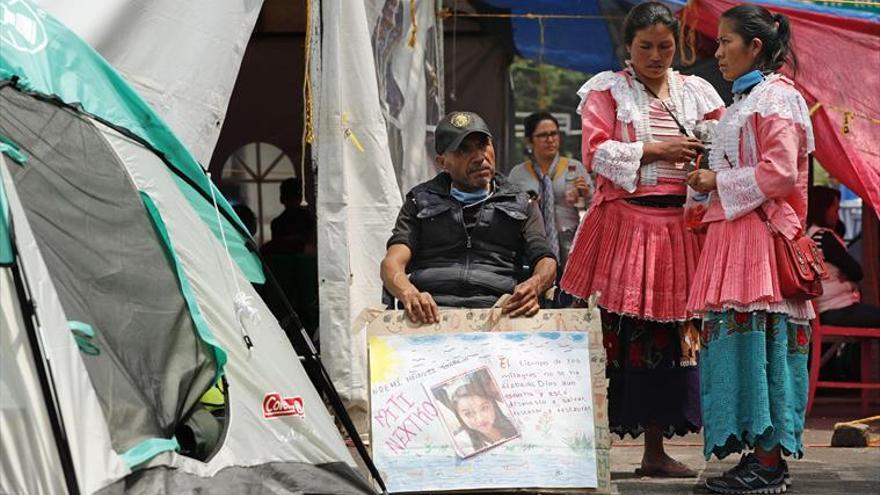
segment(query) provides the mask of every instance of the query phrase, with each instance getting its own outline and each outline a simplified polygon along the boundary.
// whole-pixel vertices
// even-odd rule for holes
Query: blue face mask
[[[764,75],[761,71],[756,69],[742,75],[733,82],[733,94],[741,94],[751,89],[764,79]]]
[[[450,190],[450,194],[459,202],[467,206],[478,202],[484,200],[489,196],[489,189],[482,189],[477,191],[471,192],[462,191],[458,189],[453,185]]]

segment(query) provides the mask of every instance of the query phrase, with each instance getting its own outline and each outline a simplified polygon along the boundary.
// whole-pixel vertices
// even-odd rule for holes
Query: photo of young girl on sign
[[[444,424],[451,437],[452,444],[459,457],[466,458],[488,450],[512,439],[519,437],[519,432],[510,417],[510,409],[502,398],[496,383],[487,367],[481,367],[435,385],[430,390]]]

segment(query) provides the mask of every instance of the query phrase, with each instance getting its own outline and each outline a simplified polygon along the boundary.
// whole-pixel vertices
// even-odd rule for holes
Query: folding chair
[[[870,382],[872,367],[878,365],[877,356],[871,356],[871,344],[877,345],[880,340],[873,342],[869,339],[880,339],[880,328],[874,327],[853,327],[826,325],[821,324],[815,303],[813,303],[817,316],[811,323],[812,337],[812,352],[809,373],[809,391],[806,414],[810,414],[817,388],[861,389],[861,414],[867,417],[869,408],[870,390],[880,390],[880,382]],[[854,340],[859,342],[861,350],[861,367],[860,380],[855,382],[819,381],[819,372],[823,362],[822,343],[829,340]]]

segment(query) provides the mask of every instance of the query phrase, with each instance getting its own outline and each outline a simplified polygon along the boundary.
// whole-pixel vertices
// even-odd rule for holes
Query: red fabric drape
[[[824,13],[767,5],[769,10],[786,15],[791,20],[795,53],[800,64],[797,74],[786,73],[795,81],[811,108],[818,105],[812,117],[816,142],[815,155],[828,172],[858,194],[880,215],[880,112],[880,24],[860,19],[836,16]],[[724,11],[741,3],[733,0],[716,0],[708,1],[692,0],[685,9],[691,9],[685,17],[697,18],[697,30],[712,38],[716,38],[719,18]],[[849,132],[844,132],[845,112],[853,112],[848,124]]]

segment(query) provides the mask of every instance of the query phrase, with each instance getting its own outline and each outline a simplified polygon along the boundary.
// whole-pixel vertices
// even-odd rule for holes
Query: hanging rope
[[[457,0],[454,6],[454,11],[450,13],[449,9],[444,9],[438,12],[438,17],[445,19],[451,17],[455,18],[459,17],[466,18],[508,18],[545,19],[555,19],[606,20],[623,19],[623,16],[613,16],[581,14],[546,14],[524,13],[499,13],[457,12]]]
[[[249,320],[255,323],[260,321],[259,313],[253,305],[253,298],[245,293],[241,288],[238,282],[237,271],[236,265],[232,258],[225,233],[225,230],[217,200],[215,188],[210,172],[207,173],[209,181],[212,202],[214,207],[217,224],[221,235],[221,239],[226,257],[229,265],[229,273],[232,279],[235,290],[235,294],[233,300],[234,311],[241,335],[247,349],[250,355],[253,343],[247,331],[245,321]]]
[[[453,5],[453,30],[452,37],[453,35],[452,46],[452,87],[449,95],[450,101],[456,101],[457,70],[457,21],[459,16],[458,13],[458,0],[454,0]],[[449,16],[445,17],[441,15],[441,19],[444,19]]]
[[[538,110],[547,110],[547,82],[546,73],[544,70],[545,33],[545,26],[542,18],[538,18],[539,32],[538,74],[539,76],[538,103]]]
[[[811,3],[821,5],[833,6],[838,5],[845,5],[860,6],[875,7],[880,8],[880,1],[868,0],[805,0]]]
[[[820,108],[824,108],[843,114],[843,121],[841,127],[841,132],[848,135],[851,131],[851,125],[854,119],[863,119],[875,125],[880,125],[880,119],[866,115],[860,112],[820,102],[816,102],[809,110],[811,118]]]
[[[410,0],[410,6],[411,28],[410,36],[408,42],[408,46],[412,48],[415,47],[417,40],[417,11],[416,0]]]
[[[305,34],[303,98],[303,131],[301,141],[301,157],[300,169],[301,199],[300,206],[305,207],[309,205],[306,192],[307,183],[306,176],[306,144],[310,145],[314,143],[314,136],[312,106],[313,103],[310,78],[311,60],[312,17],[311,14],[311,0],[306,0],[306,19]]]

